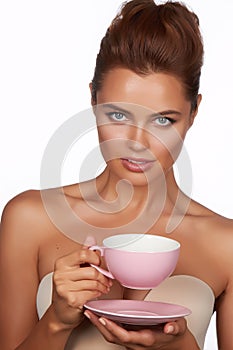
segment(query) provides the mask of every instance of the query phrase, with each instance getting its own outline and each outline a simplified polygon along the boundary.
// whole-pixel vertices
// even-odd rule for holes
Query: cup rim
[[[103,240],[103,244],[104,248],[112,249],[117,250],[125,251],[127,250],[122,249],[129,244],[129,242],[127,243],[124,242],[113,247],[109,246],[106,244],[108,240],[113,239],[113,237],[118,236],[130,236],[135,237],[135,241],[141,236],[150,236],[154,237],[158,240],[166,240],[172,242],[174,245],[174,247],[167,248],[160,251],[151,251],[146,253],[161,253],[172,251],[176,251],[174,250],[180,249],[181,244],[176,240],[172,238],[162,236],[155,234],[146,234],[130,233],[126,233],[124,234],[118,234],[112,235],[108,237]],[[126,251],[128,252],[126,253],[135,252],[140,253],[144,253],[146,252],[140,251],[132,250],[130,251]]]

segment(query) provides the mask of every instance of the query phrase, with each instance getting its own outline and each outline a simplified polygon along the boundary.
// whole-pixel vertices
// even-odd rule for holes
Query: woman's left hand
[[[123,346],[127,349],[137,350],[148,349],[155,350],[164,349],[162,350],[183,349],[182,343],[185,336],[186,332],[188,332],[186,320],[182,318],[176,321],[170,322],[165,324],[162,328],[160,327],[143,328],[135,330],[128,330],[120,326],[108,319],[101,317],[101,319],[88,310],[86,310],[85,315],[89,318],[93,325],[95,325],[102,334],[106,341],[117,344]],[[195,347],[190,347],[190,349],[198,349],[195,344],[195,339],[194,342]]]

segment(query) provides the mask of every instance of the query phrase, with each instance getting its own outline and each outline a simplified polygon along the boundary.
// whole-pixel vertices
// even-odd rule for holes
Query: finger
[[[108,331],[105,324],[101,323],[99,317],[94,314],[89,310],[87,310],[83,313],[99,331],[108,342],[113,343],[116,341],[115,336],[111,333],[113,332]]]
[[[71,292],[81,292],[92,291],[96,291],[102,294],[106,294],[109,293],[110,289],[110,287],[105,285],[100,282],[96,280],[79,280],[81,281],[72,282],[70,281],[64,284],[62,285],[64,286],[59,286],[58,285],[57,290]]]
[[[86,279],[98,281],[104,285],[108,287],[110,287],[114,284],[113,283],[111,280],[96,269],[94,267],[88,266],[89,267],[84,267],[79,269],[77,273],[80,280],[81,279]]]
[[[96,245],[96,240],[94,236],[87,236],[85,239],[84,243],[83,241],[83,246],[85,247],[89,247],[93,245]]]
[[[122,328],[110,320],[102,317],[98,320],[108,331],[113,339],[115,339],[116,343],[121,343],[126,346],[132,344],[145,347],[152,347],[156,344],[162,343],[166,344],[170,343],[176,334],[165,334],[161,328],[153,327],[155,328],[146,328],[135,331],[127,331],[125,327]],[[177,329],[182,330],[174,321],[175,325],[171,324],[175,327],[177,326]],[[184,327],[182,327],[183,332]],[[174,332],[176,330],[174,327]]]
[[[86,263],[91,264],[99,265],[101,260],[100,259],[99,255],[95,252],[87,249],[81,249],[73,252],[67,255],[57,259],[55,263],[55,270],[69,269],[70,267],[79,266]]]
[[[101,296],[101,293],[97,291],[83,291],[75,292],[71,291],[69,292],[65,292],[64,296],[60,294],[60,298],[61,296],[66,302],[66,303],[69,307],[82,309],[87,302],[95,298],[97,298]]]
[[[109,319],[102,317],[99,318],[92,314],[91,316],[91,320],[92,322],[99,330],[104,335],[105,339],[111,342],[114,342],[118,344],[120,343],[126,345],[132,343],[136,344],[140,344],[141,335],[140,337],[137,332],[132,331],[128,331]]]
[[[108,319],[101,317],[99,318],[88,310],[84,312],[84,315],[89,318],[91,322],[95,325],[102,334],[107,341],[116,343],[121,344],[125,346],[138,345],[145,347],[149,347],[153,346],[156,342],[161,340],[160,337],[163,337],[162,341],[164,341],[164,337],[170,337],[169,335],[165,335],[161,332],[150,329],[143,329],[136,331],[128,331],[124,328],[121,327],[112,321]]]
[[[96,269],[94,267],[88,266],[89,267],[84,267],[78,268],[76,267],[68,270],[56,271],[54,274],[53,278],[56,285],[63,284],[71,282],[77,282],[83,280],[89,280],[98,281],[107,287],[111,287],[113,285],[112,281],[105,276]]]
[[[108,319],[101,317],[98,320],[100,324],[105,327],[106,330],[110,333],[112,338],[123,344],[127,344],[131,342],[132,342],[132,338],[131,334],[134,333],[138,333],[136,332],[130,332],[120,326],[114,322]]]
[[[99,265],[101,261],[100,256],[94,251],[87,249],[81,249],[79,253],[79,264],[82,264],[87,263],[92,264]]]
[[[187,321],[183,318],[182,318],[173,322],[169,322],[165,324],[164,329],[164,333],[174,335],[180,335],[184,334],[187,328]]]

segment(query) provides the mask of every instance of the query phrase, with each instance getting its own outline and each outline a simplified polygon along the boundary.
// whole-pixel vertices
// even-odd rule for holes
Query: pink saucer
[[[154,325],[167,322],[189,315],[192,311],[187,308],[179,305],[169,303],[159,302],[142,301],[134,300],[126,300],[117,299],[113,300],[98,300],[87,302],[85,305],[85,307],[94,313],[99,316],[103,316],[114,321],[127,324],[138,325]]]

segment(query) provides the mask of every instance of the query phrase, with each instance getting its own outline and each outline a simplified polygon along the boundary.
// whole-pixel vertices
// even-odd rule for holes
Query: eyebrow
[[[174,114],[172,115],[176,114],[174,115],[180,115],[181,117],[182,113],[176,110],[164,110],[166,111],[162,111],[154,114],[157,115],[165,115],[170,114],[168,115]]]
[[[120,112],[127,114],[132,115],[132,112],[129,111],[117,105],[109,103],[105,103],[107,104],[103,104],[102,107],[105,108],[109,108],[117,110]]]
[[[121,107],[117,105],[110,103],[105,103],[107,104],[103,104],[102,107],[107,109],[108,108],[114,109],[119,111],[120,112],[127,114],[132,115],[132,112]],[[156,112],[152,113],[154,115],[152,116],[169,115],[176,115],[181,116],[182,114],[182,113],[176,110],[174,110],[168,109],[170,110],[165,110],[160,112]]]

